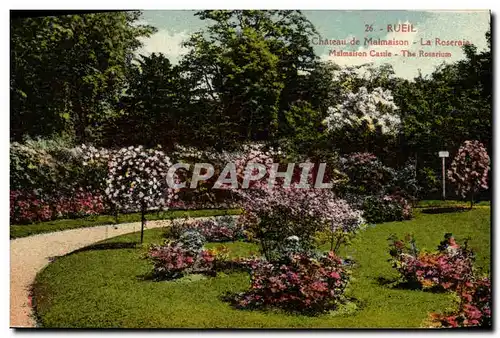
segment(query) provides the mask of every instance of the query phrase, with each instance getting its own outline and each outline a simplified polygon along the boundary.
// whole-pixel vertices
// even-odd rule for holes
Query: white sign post
[[[442,158],[442,192],[443,200],[445,200],[445,158],[449,157],[449,152],[447,151],[440,151],[438,156]]]

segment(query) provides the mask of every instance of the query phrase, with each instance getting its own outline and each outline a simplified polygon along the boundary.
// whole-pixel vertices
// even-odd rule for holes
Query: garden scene
[[[312,42],[319,34],[309,15],[300,11],[210,10],[185,13],[199,22],[201,29],[184,38],[179,59],[160,52],[145,53],[143,47],[161,30],[146,20],[152,13],[135,11],[11,18],[10,213],[11,265],[11,327],[53,328],[491,328],[491,176],[492,122],[490,30],[485,32],[486,50],[471,44],[462,46],[463,59],[438,65],[429,74],[403,79],[390,63],[344,65],[320,58]]]

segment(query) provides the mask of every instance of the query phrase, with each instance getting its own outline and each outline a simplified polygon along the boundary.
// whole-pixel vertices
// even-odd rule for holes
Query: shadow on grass
[[[349,297],[343,301],[338,303],[334,308],[327,309],[320,306],[316,308],[305,309],[299,310],[296,304],[291,304],[287,307],[279,307],[270,305],[254,306],[248,305],[244,306],[237,300],[241,300],[245,298],[245,292],[237,293],[239,292],[226,292],[218,297],[223,302],[228,303],[234,310],[249,311],[253,311],[265,313],[286,314],[284,315],[294,316],[301,315],[309,317],[330,316],[340,316],[351,315],[355,312],[359,311],[363,306],[362,303],[355,298]]]
[[[422,210],[422,213],[429,214],[435,214],[450,213],[463,212],[471,210],[470,208],[464,207],[438,207],[436,208],[427,208]]]
[[[376,278],[375,277],[376,284],[387,287],[393,289],[414,290],[420,290],[421,286],[417,283],[403,282],[398,278],[391,279],[381,276]]]
[[[100,243],[88,246],[71,252],[64,255],[58,256],[54,256],[48,257],[49,262],[53,262],[59,258],[69,256],[78,253],[87,251],[102,250],[124,249],[133,248],[137,248],[137,247],[139,243],[135,242],[127,242],[125,243]]]
[[[117,242],[113,243],[99,243],[92,245],[79,249],[67,254],[66,256],[72,255],[73,254],[87,251],[106,250],[124,249],[137,248],[139,244],[138,242]]]
[[[439,293],[445,293],[445,290],[438,286],[430,288],[424,290],[421,285],[417,282],[402,281],[398,278],[391,279],[384,277],[380,276],[375,279],[377,284],[381,286],[387,287],[391,289],[404,290],[421,290],[426,292]]]

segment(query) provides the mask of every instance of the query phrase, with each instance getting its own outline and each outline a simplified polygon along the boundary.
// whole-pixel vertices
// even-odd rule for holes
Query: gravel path
[[[32,315],[32,311],[30,295],[30,290],[37,273],[48,264],[50,257],[60,256],[102,240],[119,235],[140,231],[140,222],[110,225],[61,231],[10,240],[10,327],[35,327],[36,323]],[[147,229],[168,226],[170,221],[162,220],[160,221],[147,221]]]

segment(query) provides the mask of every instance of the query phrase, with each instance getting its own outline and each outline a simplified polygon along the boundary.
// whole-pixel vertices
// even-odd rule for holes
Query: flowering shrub
[[[473,252],[467,248],[467,241],[463,247],[457,244],[451,234],[447,234],[439,246],[437,252],[430,253],[426,252],[419,253],[416,248],[414,239],[409,236],[406,241],[397,240],[394,236],[389,238],[392,242],[390,252],[392,259],[393,265],[401,275],[404,280],[413,285],[419,286],[425,289],[432,288],[436,288],[446,290],[457,290],[473,277],[473,267],[472,265],[474,258]]]
[[[483,144],[478,141],[466,141],[459,149],[448,171],[448,178],[455,184],[457,192],[460,195],[464,198],[469,195],[471,199],[471,208],[472,206],[474,195],[481,189],[488,189],[488,175],[490,160],[487,152]]]
[[[171,232],[174,237],[178,236],[183,232],[189,229],[198,232],[205,237],[207,241],[212,242],[234,241],[245,238],[244,228],[241,224],[237,223],[234,217],[228,216],[224,216],[220,217],[215,217],[203,220],[194,220],[190,222],[176,221],[175,220],[171,228]]]
[[[405,164],[402,168],[394,171],[393,182],[390,183],[390,189],[397,192],[407,199],[411,201],[415,201],[421,189],[418,183],[416,170],[416,166],[414,160],[410,159]]]
[[[257,185],[252,189],[242,190],[240,194],[244,202],[244,214],[241,220],[245,221],[249,228],[260,241],[263,252],[269,261],[277,259],[285,239],[291,236],[299,236],[305,248],[313,245],[315,233],[325,229],[335,230],[341,228],[345,231],[352,231],[358,228],[363,221],[360,212],[352,209],[344,201],[337,199],[331,190],[325,189],[310,189],[284,188],[280,186],[272,188],[263,185],[257,190]]]
[[[194,266],[196,255],[178,243],[174,243],[167,243],[162,246],[156,245],[152,245],[149,250],[148,255],[149,260],[153,263],[153,276],[156,280],[171,279],[182,277],[186,272],[186,271]]]
[[[171,279],[182,277],[185,273],[189,272],[195,267],[197,262],[202,265],[206,264],[204,260],[209,258],[205,255],[202,255],[202,249],[206,239],[195,231],[187,231],[182,234],[178,240],[174,241],[166,241],[164,245],[151,245],[147,256],[153,264],[153,275],[156,280]],[[204,257],[201,261],[200,262],[200,257]]]
[[[374,195],[379,194],[386,189],[386,186],[390,184],[393,180],[396,172],[393,169],[383,165],[381,161],[374,155],[369,153],[353,153],[344,158],[341,158],[341,170],[348,176],[349,180],[347,187],[346,192],[362,195]]]
[[[408,234],[405,240],[398,240],[394,235],[390,237],[390,253],[394,267],[398,270],[405,281],[425,289],[437,289],[455,292],[459,300],[457,310],[451,313],[443,314],[432,313],[428,324],[433,327],[491,326],[491,285],[488,277],[477,277],[473,268],[474,255],[472,251],[467,248],[467,242],[462,246],[457,244],[452,234],[446,234],[444,240],[439,244],[437,252],[424,252],[420,253],[415,244],[415,239]]]
[[[434,313],[430,314],[431,323],[430,327],[468,327],[472,326],[489,327],[492,325],[491,312],[492,301],[491,296],[491,283],[488,277],[481,277],[465,282],[463,286],[457,291],[459,299],[458,310],[454,312],[446,314],[442,314]]]
[[[53,210],[50,207],[46,199],[33,193],[24,193],[20,191],[10,191],[10,222],[15,224],[30,223],[51,220],[54,216]]]
[[[267,149],[264,144],[254,143],[249,144],[244,144],[237,150],[231,152],[225,151],[217,151],[213,149],[203,150],[178,146],[176,150],[172,155],[178,161],[191,164],[196,163],[211,163],[214,168],[214,175],[210,178],[198,183],[198,189],[194,190],[186,188],[180,189],[179,195],[182,199],[195,201],[210,205],[225,203],[229,203],[233,205],[239,202],[238,195],[234,193],[233,189],[238,188],[242,186],[245,173],[245,168],[248,163],[255,163],[264,164],[269,170],[274,159],[282,153],[272,148]],[[225,168],[227,163],[234,163],[237,186],[233,188],[230,183],[225,183],[218,189],[213,189],[215,182]],[[181,179],[187,183],[189,187],[191,178],[186,174]],[[180,175],[184,174],[179,169]],[[250,182],[251,187],[254,182]]]
[[[72,165],[77,155],[61,141],[55,140],[48,141],[42,140],[28,140],[23,144],[16,142],[10,143],[10,177],[11,189],[16,190],[23,190],[31,191],[35,189],[42,189],[47,192],[56,187],[60,190],[72,182],[65,179],[64,170],[78,171],[79,167]]]
[[[407,220],[412,218],[412,210],[411,205],[408,200],[397,194],[391,194],[393,195],[379,196],[369,196],[365,198],[362,207],[364,218],[370,223],[377,223]]]
[[[365,87],[361,87],[355,92],[347,92],[343,93],[343,101],[336,106],[328,108],[328,115],[324,122],[326,124],[329,131],[341,129],[345,127],[356,129],[360,127],[364,124],[371,130],[379,129],[383,134],[396,134],[401,127],[401,120],[396,112],[398,108],[395,103],[391,91],[378,87],[370,91]]]
[[[131,147],[121,149],[109,155],[108,166],[108,176],[105,192],[109,200],[117,209],[126,210],[135,210],[139,209],[141,213],[141,244],[143,241],[143,232],[146,221],[145,216],[146,211],[151,208],[156,207],[167,209],[170,201],[176,197],[174,190],[168,187],[167,178],[168,171],[171,166],[170,158],[161,151],[153,149],[146,149],[141,146]]]
[[[328,311],[335,308],[344,298],[344,292],[349,280],[349,273],[338,257],[331,252],[317,259],[301,254],[293,255],[286,264],[272,263],[262,260],[253,260],[249,262],[251,273],[251,285],[249,291],[238,294],[232,301],[237,308],[249,309],[271,307],[276,307],[290,311],[314,314]]]

